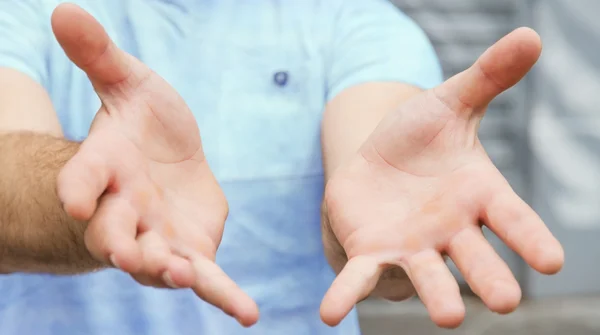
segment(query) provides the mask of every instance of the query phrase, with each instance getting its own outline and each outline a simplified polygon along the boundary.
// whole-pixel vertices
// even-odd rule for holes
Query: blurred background
[[[417,299],[397,304],[369,299],[359,305],[362,329],[365,335],[407,334],[426,335],[446,334],[491,335],[499,334],[558,335],[577,335],[600,334],[600,244],[600,22],[597,17],[600,12],[600,0],[392,0],[395,4],[422,26],[432,40],[440,57],[447,78],[470,66],[485,49],[518,26],[532,26],[542,37],[544,51],[542,57],[530,75],[513,89],[502,95],[490,106],[480,131],[480,136],[490,156],[515,189],[541,216],[565,247],[566,265],[559,275],[547,277],[536,274],[489,232],[487,236],[512,269],[523,288],[524,302],[517,312],[505,317],[489,313],[470,292],[455,268],[454,273],[462,284],[467,305],[467,320],[459,329],[450,331],[436,328]]]

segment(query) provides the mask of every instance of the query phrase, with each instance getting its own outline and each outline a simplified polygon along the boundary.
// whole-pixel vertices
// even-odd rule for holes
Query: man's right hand
[[[76,155],[65,166],[58,177],[58,193],[66,211],[75,219],[89,222],[85,235],[85,243],[91,254],[99,260],[129,273],[141,284],[159,287],[192,288],[198,296],[236,318],[242,325],[249,326],[258,320],[258,309],[254,301],[239,288],[214,262],[216,251],[221,239],[224,223],[228,213],[227,202],[204,157],[197,123],[187,105],[172,87],[138,60],[118,48],[110,39],[100,24],[90,15],[75,5],[63,4],[56,9],[52,17],[52,27],[57,39],[69,58],[87,74],[102,102],[87,138]]]

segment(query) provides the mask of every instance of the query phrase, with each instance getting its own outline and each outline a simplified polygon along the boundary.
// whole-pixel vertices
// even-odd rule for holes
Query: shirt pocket
[[[224,72],[222,80],[222,92],[219,105],[219,117],[220,131],[218,153],[218,168],[216,173],[221,180],[225,181],[304,177],[322,174],[320,138],[320,127],[324,98],[322,81],[312,72],[309,62],[301,58],[267,51],[251,56],[245,53],[233,51],[231,64]]]

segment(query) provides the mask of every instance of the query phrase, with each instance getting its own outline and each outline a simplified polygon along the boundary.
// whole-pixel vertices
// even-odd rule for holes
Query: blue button
[[[281,87],[285,86],[287,83],[289,79],[289,75],[287,72],[283,71],[280,71],[275,73],[273,79],[276,84]]]

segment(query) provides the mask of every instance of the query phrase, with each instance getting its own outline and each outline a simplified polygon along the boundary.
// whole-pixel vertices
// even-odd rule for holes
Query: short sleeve
[[[337,13],[332,35],[331,56],[327,84],[328,91],[326,99],[330,100],[346,88],[363,83],[376,81],[381,82],[402,82],[426,89],[433,87],[440,83],[443,77],[439,61],[428,37],[416,23],[387,0],[342,0]]]
[[[49,52],[51,33],[50,20],[43,1],[25,0],[0,0],[0,67],[10,67],[26,74],[44,86],[48,78],[47,60],[49,56]]]

